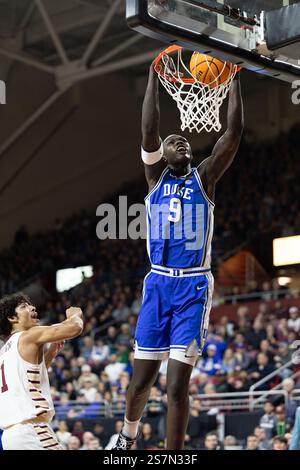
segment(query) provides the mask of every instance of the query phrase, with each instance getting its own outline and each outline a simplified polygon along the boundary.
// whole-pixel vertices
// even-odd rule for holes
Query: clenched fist
[[[81,309],[82,308],[76,307],[69,307],[66,311],[66,316],[68,319],[74,316],[78,317],[82,319],[83,319],[83,313]]]

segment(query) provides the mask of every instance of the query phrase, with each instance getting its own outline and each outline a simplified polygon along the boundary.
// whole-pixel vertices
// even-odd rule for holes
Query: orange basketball
[[[209,86],[214,88],[224,83],[229,79],[233,72],[233,65],[230,63],[224,62],[220,60],[204,54],[198,52],[194,52],[191,58],[190,63],[190,69],[191,73],[196,80]]]

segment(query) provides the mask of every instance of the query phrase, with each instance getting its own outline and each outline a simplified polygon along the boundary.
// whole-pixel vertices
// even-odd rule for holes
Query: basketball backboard
[[[224,0],[213,1],[189,0],[127,0],[127,20],[130,27],[144,34],[170,44],[177,44],[189,49],[198,51],[233,62],[253,71],[290,82],[300,78],[300,42],[286,48],[273,51],[269,50],[265,43],[266,27],[266,15],[260,12],[269,12],[289,5],[300,4],[300,0],[225,0],[225,4],[233,9],[238,9],[242,11],[231,10],[231,15],[224,14]],[[210,11],[202,6],[213,8],[217,5],[217,11]],[[280,24],[276,25],[280,30]],[[245,20],[245,13],[248,20]],[[239,13],[242,18],[238,18]]]

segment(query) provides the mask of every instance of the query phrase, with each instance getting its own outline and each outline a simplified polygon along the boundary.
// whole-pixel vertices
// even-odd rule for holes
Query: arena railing
[[[296,401],[299,402],[299,407],[300,405],[300,389],[294,389],[291,393],[290,397],[292,397],[290,398]]]
[[[266,398],[272,395],[281,395],[287,404],[288,394],[285,390],[274,391],[266,390],[268,391],[241,392],[219,393],[205,395],[201,394],[196,396],[201,402],[201,410],[208,411],[216,408],[218,412],[225,411],[253,411],[256,409],[262,409]],[[257,397],[255,403],[253,404],[253,397]]]
[[[292,359],[275,370],[271,373],[254,384],[250,387],[249,392],[251,394],[252,398],[252,406],[255,407],[256,401],[254,398],[256,392],[255,391],[257,388],[271,380],[274,377],[278,376],[282,372],[287,369],[291,368],[294,364]],[[267,392],[269,393],[274,390],[275,394],[281,391],[272,388]]]
[[[219,305],[223,305],[224,303],[229,304],[227,303],[235,304],[241,302],[254,301],[252,300],[264,301],[277,300],[287,295],[291,294],[290,289],[276,289],[278,290],[264,291],[260,291],[242,294],[230,295],[220,296]]]
[[[207,395],[203,394],[192,396],[190,400],[197,399],[201,401],[201,411],[211,411],[215,409],[217,413],[235,411],[246,411],[250,412],[256,409],[262,409],[266,398],[274,395],[283,397],[285,404],[287,404],[288,398],[287,392],[283,390],[270,390],[266,391],[246,392],[217,393]],[[125,397],[114,399],[110,402],[104,400],[94,403],[71,401],[63,404],[58,401],[54,402],[56,413],[57,420],[74,419],[96,419],[101,417],[105,418],[110,417],[124,417],[126,403]],[[149,400],[145,412],[151,409],[156,408],[157,413],[163,413],[166,408],[164,399],[160,397]],[[253,397],[257,397],[255,404],[253,404]]]

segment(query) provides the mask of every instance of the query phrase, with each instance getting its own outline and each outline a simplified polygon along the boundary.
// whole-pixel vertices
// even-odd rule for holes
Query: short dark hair
[[[12,324],[8,319],[16,315],[16,308],[23,303],[31,304],[30,298],[26,295],[22,293],[15,294],[9,295],[3,297],[0,301],[0,336],[4,337],[4,338],[10,335],[12,331]]]
[[[288,444],[288,440],[283,436],[278,435],[274,437],[273,440],[273,445],[276,441],[282,443],[283,443],[287,445]]]
[[[205,440],[207,437],[213,436],[218,438],[218,434],[217,431],[212,431],[208,432],[205,436]]]

